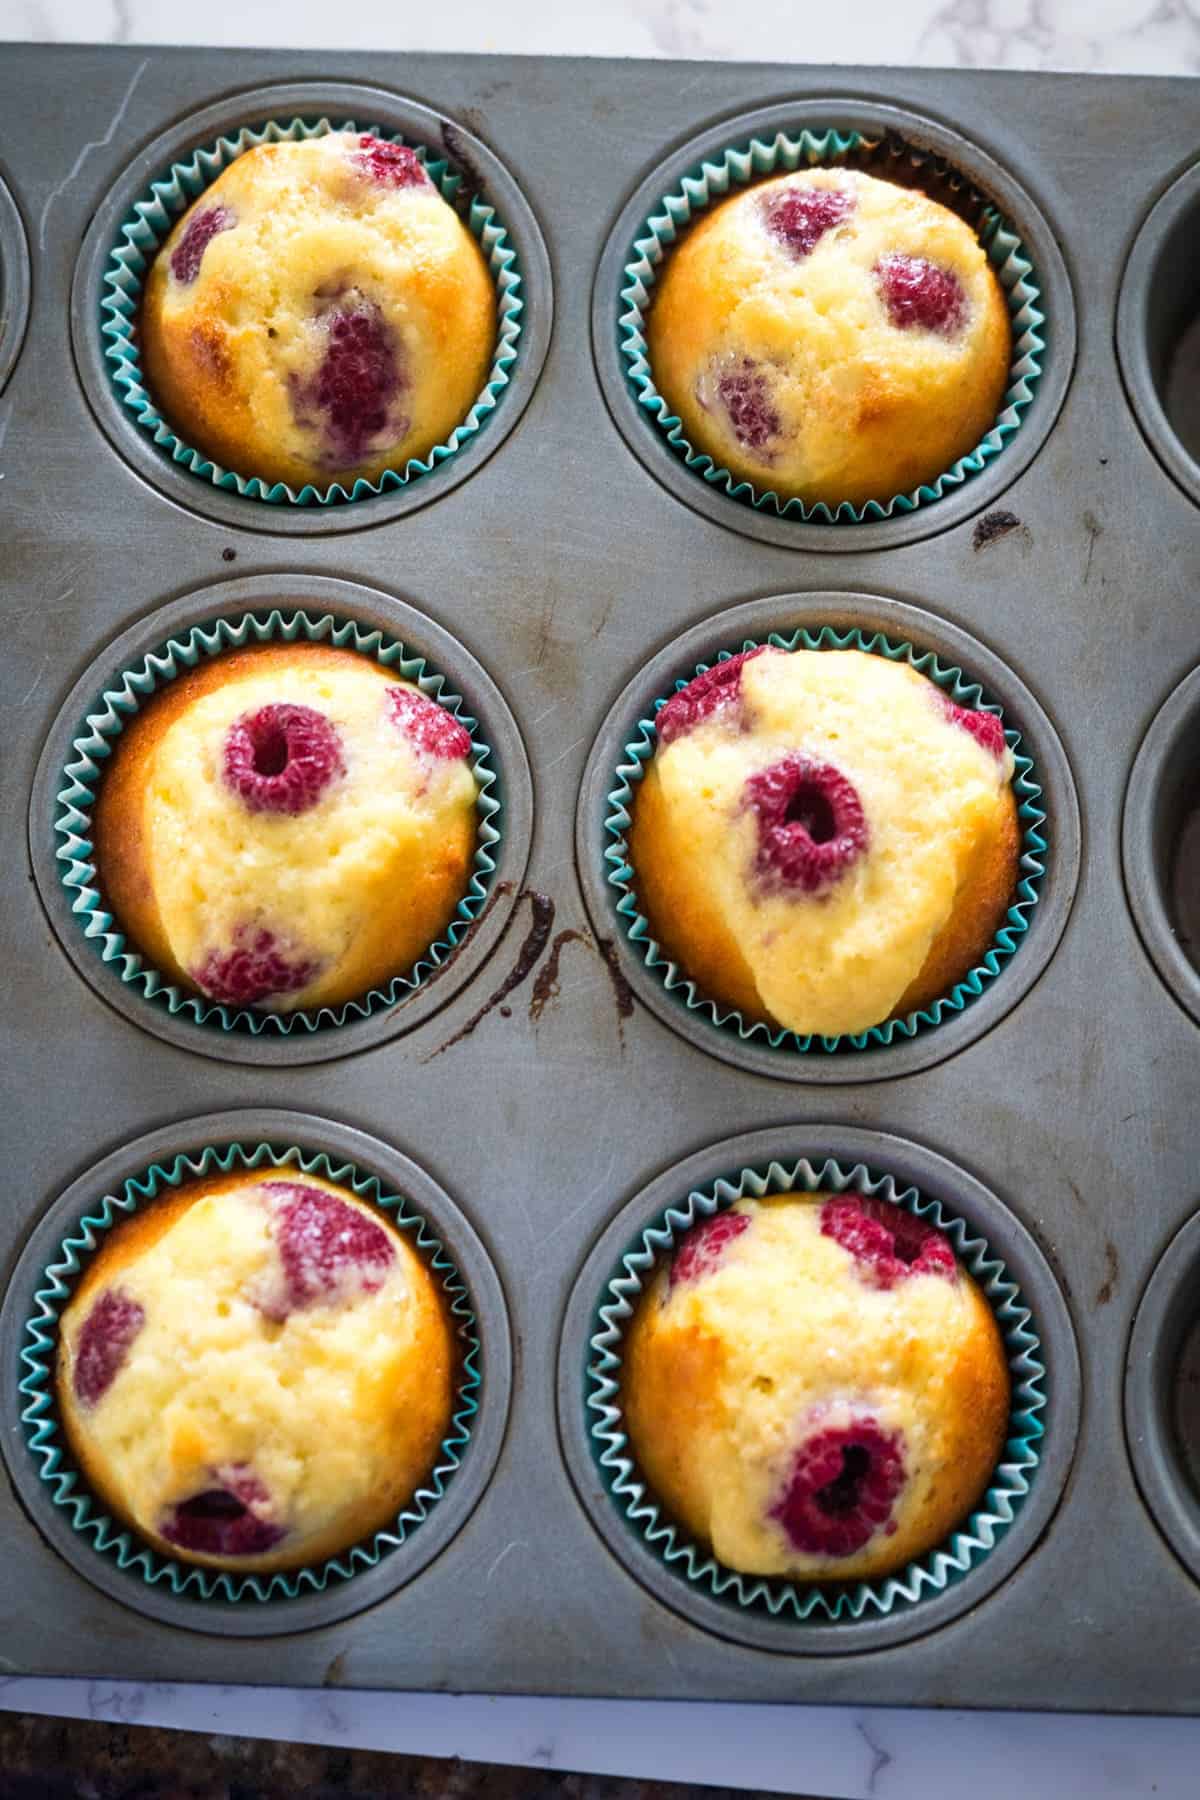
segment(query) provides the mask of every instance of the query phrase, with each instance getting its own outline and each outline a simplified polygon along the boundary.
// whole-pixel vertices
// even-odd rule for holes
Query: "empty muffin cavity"
[[[1192,499],[1200,503],[1200,168],[1198,164],[1182,176],[1153,207],[1137,236],[1123,278],[1118,313],[1118,344],[1127,390],[1151,448]]]

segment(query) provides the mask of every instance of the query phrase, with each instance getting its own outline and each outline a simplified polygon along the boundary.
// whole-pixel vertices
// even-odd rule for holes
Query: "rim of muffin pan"
[[[28,320],[31,296],[31,276],[27,237],[18,207],[4,179],[0,176],[0,392],[4,389],[21,349]]]
[[[623,206],[602,250],[592,290],[592,346],[599,382],[615,425],[640,462],[674,497],[715,522],[760,541],[804,551],[860,552],[887,549],[939,534],[986,510],[1028,468],[1054,427],[1072,375],[1076,351],[1076,318],[1069,275],[1054,230],[1031,195],[991,154],[957,130],[909,109],[858,97],[837,95],[774,104],[731,116],[686,141],[650,171]],[[1036,392],[1017,430],[1002,450],[952,492],[881,520],[822,523],[785,517],[734,498],[687,465],[637,399],[630,384],[617,323],[624,269],[646,220],[701,162],[718,157],[732,146],[805,129],[851,131],[932,156],[995,205],[1016,230],[1034,262],[1045,317],[1046,349]]]
[[[1011,666],[964,630],[906,602],[856,591],[822,591],[771,596],[739,605],[708,618],[665,646],[627,684],[605,717],[591,749],[580,788],[575,827],[576,863],[593,930],[613,943],[621,971],[635,995],[662,1022],[697,1048],[747,1071],[797,1083],[858,1084],[907,1075],[940,1063],[980,1039],[1028,994],[1050,963],[1065,929],[1078,885],[1081,850],[1080,808],[1066,752],[1046,712]],[[1023,749],[1032,759],[1051,840],[1046,864],[1021,942],[1000,971],[961,1009],[913,1035],[842,1052],[806,1051],[738,1036],[668,988],[659,970],[650,967],[616,911],[617,898],[605,857],[609,795],[628,742],[675,683],[748,641],[822,626],[884,634],[955,665],[1003,709],[1004,723],[1020,731]]]
[[[503,1288],[489,1251],[460,1206],[420,1165],[398,1149],[346,1124],[308,1113],[254,1108],[221,1112],[177,1122],[134,1139],[103,1157],[65,1189],[38,1218],[17,1262],[0,1309],[0,1364],[6,1372],[0,1404],[4,1459],[27,1518],[73,1570],[112,1599],[163,1624],[236,1637],[273,1636],[324,1627],[380,1602],[414,1579],[445,1549],[473,1512],[494,1474],[506,1430],[512,1383],[511,1331]],[[75,1528],[67,1510],[57,1504],[26,1441],[18,1379],[26,1326],[37,1310],[35,1298],[63,1241],[100,1200],[154,1163],[214,1147],[263,1142],[327,1156],[379,1179],[384,1188],[410,1201],[411,1211],[429,1224],[461,1277],[470,1299],[483,1352],[484,1375],[476,1414],[457,1469],[418,1527],[374,1564],[318,1592],[256,1602],[190,1598],[148,1583],[136,1568],[123,1568]]]
[[[1198,162],[1176,179],[1151,208],[1136,234],[1122,277],[1117,305],[1116,338],[1118,357],[1127,397],[1149,449],[1186,495],[1200,505],[1200,451],[1186,448],[1169,414],[1167,389],[1172,359],[1189,327],[1200,334],[1200,166]],[[1200,447],[1200,402],[1196,402],[1197,442]]]
[[[1196,1445],[1197,1465],[1191,1474],[1184,1465],[1175,1405],[1185,1346],[1200,1324],[1200,1214],[1194,1214],[1172,1239],[1152,1271],[1134,1315],[1127,1351],[1124,1387],[1124,1425],[1128,1451],[1142,1499],[1154,1523],[1194,1581],[1200,1582],[1200,1447]],[[1195,1365],[1194,1347],[1190,1362]]]
[[[133,470],[167,498],[222,525],[271,534],[311,536],[350,532],[394,521],[446,495],[476,472],[514,430],[538,382],[552,332],[553,284],[549,257],[539,224],[515,177],[492,150],[459,121],[388,89],[354,82],[310,80],[266,85],[235,93],[193,112],[164,130],[136,155],[101,201],[84,237],[74,271],[70,303],[71,338],[77,372],[92,413],[111,446]],[[173,462],[139,423],[114,388],[101,332],[101,303],[105,271],[124,220],[152,182],[178,161],[222,136],[278,117],[356,118],[435,150],[464,175],[472,190],[494,204],[515,249],[522,282],[521,336],[518,354],[496,409],[467,441],[435,469],[384,493],[338,505],[271,505],[217,487]]]
[[[532,776],[520,729],[497,684],[460,641],[409,603],[372,588],[335,577],[287,573],[238,577],[197,589],[143,618],[93,655],[55,716],[36,766],[28,814],[29,852],[39,898],[62,951],[95,994],[130,1023],[178,1047],[230,1063],[266,1066],[309,1064],[356,1054],[415,1030],[451,1001],[481,971],[510,924],[530,853],[533,822]],[[72,746],[99,694],[119,680],[121,673],[188,629],[250,614],[264,616],[275,608],[307,611],[375,629],[402,642],[407,652],[426,657],[463,701],[493,757],[501,806],[498,842],[491,847],[494,863],[482,908],[456,947],[403,998],[362,1018],[310,1031],[250,1034],[199,1023],[155,1003],[123,978],[118,961],[105,961],[84,932],[63,879],[54,824]]]
[[[573,1283],[561,1324],[557,1385],[559,1442],[578,1500],[610,1553],[654,1597],[700,1629],[755,1649],[800,1655],[837,1655],[884,1649],[934,1631],[970,1611],[1009,1578],[1039,1544],[1058,1509],[1074,1456],[1081,1406],[1081,1374],[1076,1339],[1068,1305],[1046,1258],[1030,1232],[991,1190],[946,1157],[922,1145],[888,1133],[840,1125],[802,1124],[755,1130],[710,1145],[660,1173],[623,1206],[592,1245]],[[674,1572],[626,1518],[599,1478],[585,1402],[597,1305],[626,1254],[661,1214],[693,1192],[725,1179],[736,1181],[739,1169],[793,1164],[802,1158],[817,1168],[829,1159],[914,1187],[981,1236],[1005,1265],[1033,1319],[1047,1373],[1040,1454],[1030,1487],[998,1541],[966,1572],[941,1591],[883,1616],[813,1623],[729,1603]]]
[[[1176,686],[1153,717],[1135,757],[1127,784],[1122,824],[1122,861],[1127,900],[1141,940],[1167,990],[1198,1025],[1200,1021],[1200,936],[1195,940],[1194,961],[1185,946],[1189,900],[1195,927],[1200,926],[1200,914],[1187,891],[1200,863],[1200,811],[1196,799],[1196,772],[1200,756],[1200,671],[1197,667]]]

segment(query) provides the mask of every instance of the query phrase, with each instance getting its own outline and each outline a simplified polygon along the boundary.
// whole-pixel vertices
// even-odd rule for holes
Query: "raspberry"
[[[103,1291],[84,1321],[77,1344],[73,1373],[73,1385],[76,1396],[83,1405],[92,1406],[103,1396],[122,1367],[129,1349],[146,1321],[142,1306],[118,1288]]]
[[[795,1549],[811,1556],[845,1557],[861,1549],[880,1529],[892,1534],[891,1511],[905,1480],[901,1434],[885,1432],[875,1420],[865,1415],[849,1427],[818,1430],[797,1449],[787,1486],[769,1515],[779,1521]]]
[[[297,992],[307,986],[319,970],[320,962],[313,959],[291,960],[279,951],[274,933],[242,924],[235,929],[233,948],[225,951],[211,950],[201,964],[192,971],[192,978],[203,993],[218,1003],[239,1006],[253,1006],[268,998]]]
[[[749,1215],[725,1211],[694,1225],[681,1240],[675,1251],[671,1267],[670,1286],[699,1279],[713,1271],[721,1260],[725,1249],[750,1226],[751,1221]]]
[[[869,1284],[885,1290],[915,1274],[931,1274],[955,1280],[958,1267],[950,1244],[936,1228],[893,1203],[847,1194],[826,1199],[821,1208],[821,1232],[849,1251]]]
[[[760,646],[735,655],[713,666],[695,677],[665,703],[658,713],[654,724],[660,744],[669,744],[718,712],[740,703],[742,671],[745,663],[769,650],[769,646]]]
[[[899,329],[920,328],[947,336],[953,335],[962,325],[966,308],[965,294],[957,278],[953,273],[922,258],[889,253],[876,264],[875,273],[893,326]]]
[[[214,236],[235,226],[238,222],[235,213],[225,205],[217,205],[192,214],[177,245],[171,254],[170,267],[175,280],[188,285],[197,278],[206,248]]]
[[[405,685],[396,685],[388,688],[386,698],[393,721],[416,749],[430,756],[449,759],[466,758],[470,754],[472,743],[469,732],[447,709],[428,698],[417,688]]]
[[[286,1536],[285,1529],[261,1514],[270,1499],[266,1487],[244,1463],[213,1471],[221,1485],[201,1492],[174,1506],[161,1526],[161,1535],[170,1543],[199,1554],[226,1557],[260,1555],[270,1550]]]
[[[345,772],[340,735],[333,723],[314,708],[294,703],[271,703],[238,719],[229,729],[224,744],[223,772],[226,784],[238,794],[250,811],[298,815],[314,806],[334,779]]]
[[[783,244],[797,260],[807,256],[826,233],[846,220],[855,209],[856,199],[853,193],[841,189],[792,187],[775,192],[766,198],[763,209],[766,229]]]
[[[400,370],[399,348],[393,333],[374,304],[359,297],[355,303],[332,308],[323,316],[327,345],[314,375],[305,381],[292,380],[293,410],[301,424],[312,424],[318,414],[329,436],[334,466],[351,466],[403,439],[410,421],[397,404],[405,386]]]
[[[432,185],[423,164],[415,151],[406,146],[364,134],[359,137],[357,147],[351,152],[353,163],[381,184],[399,189]]]
[[[279,1306],[274,1295],[259,1303],[267,1316],[282,1319],[291,1311],[330,1302],[348,1294],[371,1294],[382,1286],[394,1257],[394,1246],[381,1226],[336,1196],[298,1182],[274,1181],[262,1185],[272,1200],[274,1235],[283,1269],[284,1293]]]
[[[942,692],[939,697],[945,715],[952,723],[969,733],[986,750],[998,760],[1003,758],[1006,747],[1004,729],[1001,719],[994,713],[968,708],[957,704]]]
[[[744,357],[739,367],[721,375],[717,383],[717,391],[735,435],[743,446],[754,451],[765,451],[770,441],[780,431],[781,421],[771,401],[768,377],[760,365]]]
[[[856,789],[840,771],[796,751],[748,779],[744,802],[756,813],[758,822],[757,873],[768,888],[796,888],[812,895],[839,879],[868,846],[868,829]]]

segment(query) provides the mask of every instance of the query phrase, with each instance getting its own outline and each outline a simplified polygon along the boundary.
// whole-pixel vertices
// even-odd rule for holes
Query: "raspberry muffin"
[[[497,333],[496,293],[479,247],[411,149],[369,136],[338,132],[305,141],[262,144],[239,155],[179,219],[148,272],[139,322],[146,383],[169,423],[188,444],[241,475],[298,486],[374,479],[443,443],[466,416],[486,381]]]
[[[817,1581],[879,1578],[934,1549],[968,1515],[987,1487],[1006,1440],[1011,1390],[1002,1338],[989,1305],[941,1233],[895,1205],[854,1195],[789,1194],[763,1201],[746,1200],[688,1231],[644,1294],[627,1336],[621,1397],[634,1455],[650,1488],[678,1524],[729,1567],[747,1574]]]
[[[656,940],[708,998],[749,1018],[805,1035],[855,1033],[926,1007],[960,981],[985,953],[1006,913],[1017,878],[1019,836],[1011,757],[998,716],[960,707],[910,665],[860,651],[781,651],[766,646],[716,664],[667,701],[656,717],[657,748],[637,791],[628,843],[635,889]]]
[[[1011,361],[1011,328],[1003,293],[977,235],[962,219],[922,193],[853,171],[823,169],[771,179],[739,192],[702,214],[666,260],[648,316],[647,339],[653,379],[695,447],[756,488],[813,505],[884,501],[934,480],[978,444],[997,416]]]
[[[445,931],[466,891],[476,838],[477,782],[470,761],[472,738],[450,712],[367,656],[301,640],[220,654],[158,690],[122,730],[101,781],[93,816],[97,878],[105,903],[134,947],[169,980],[225,1005],[285,1012],[339,1004],[406,972]]]
[[[451,1417],[455,1359],[451,1329],[436,1279],[385,1214],[326,1180],[274,1170],[197,1180],[113,1227],[81,1278],[61,1319],[56,1380],[59,1411],[73,1454],[101,1503],[166,1556],[246,1572],[296,1568],[344,1550],[394,1519],[432,1469]]]

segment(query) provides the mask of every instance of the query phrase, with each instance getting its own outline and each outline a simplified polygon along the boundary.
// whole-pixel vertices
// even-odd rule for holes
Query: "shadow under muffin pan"
[[[638,998],[689,1043],[743,1069],[795,1082],[856,1083],[883,1079],[933,1066],[980,1038],[1029,992],[1054,954],[1070,913],[1080,868],[1080,820],[1073,778],[1056,731],[1028,688],[997,656],[957,627],[909,604],[872,595],[830,591],[769,597],[730,609],[695,627],[652,659],[625,688],[608,715],[592,748],[581,787],[576,823],[576,858],[588,909],[596,935],[612,939],[623,975]],[[1018,925],[1004,927],[1013,942],[993,973],[985,971],[975,996],[947,1004],[937,1023],[918,1013],[889,1031],[890,1041],[878,1041],[879,1027],[852,1039],[801,1041],[780,1029],[746,1025],[734,1008],[719,1008],[677,973],[669,980],[659,952],[651,965],[648,932],[635,941],[617,898],[636,894],[636,875],[616,886],[627,857],[624,834],[614,842],[620,767],[632,761],[627,745],[653,736],[640,728],[654,717],[655,704],[698,670],[746,646],[824,630],[872,639],[878,634],[894,649],[911,644],[917,665],[927,653],[960,671],[967,684],[981,684],[983,703],[1000,704],[1006,729],[1020,732],[1019,755],[1032,759],[1030,807],[1046,816],[1041,824],[1022,818],[1021,870],[1013,900],[1021,896]],[[1029,847],[1046,839],[1044,851]]]
[[[21,348],[27,322],[30,302],[30,266],[25,232],[20,213],[9,189],[0,177],[0,392],[3,389]]]
[[[1055,1513],[1071,1465],[1080,1412],[1080,1363],[1063,1293],[1034,1239],[995,1195],[944,1157],[898,1137],[849,1127],[797,1125],[761,1130],[710,1146],[661,1174],[624,1206],[592,1246],[572,1291],[564,1319],[558,1370],[559,1430],[579,1500],[607,1546],[639,1582],[698,1626],[756,1648],[805,1655],[853,1653],[900,1643],[941,1626],[979,1604],[1008,1577],[1038,1541]],[[994,1505],[982,1500],[947,1540],[895,1576],[844,1586],[736,1576],[669,1522],[636,1472],[619,1408],[620,1343],[613,1321],[635,1302],[654,1271],[645,1254],[652,1245],[660,1258],[693,1216],[707,1217],[740,1194],[791,1191],[861,1191],[913,1206],[962,1238],[960,1261],[980,1264],[979,1277],[1005,1335],[1014,1393],[1008,1442],[990,1489],[1003,1491]]]
[[[149,615],[102,652],[69,693],[43,747],[30,799],[29,848],[41,902],[66,954],[95,992],[131,1022],[177,1046],[226,1061],[262,1065],[292,1065],[323,1061],[370,1048],[423,1024],[476,975],[497,944],[511,917],[530,849],[533,801],[529,766],[518,728],[500,692],[481,666],[453,637],[404,602],[349,582],[309,575],[239,577],[199,590]],[[379,990],[336,1009],[323,1008],[314,1016],[253,1014],[255,1029],[237,1029],[214,1017],[194,1018],[197,1002],[163,978],[151,994],[140,979],[147,966],[138,955],[135,980],[125,969],[125,954],[101,952],[121,930],[86,936],[82,889],[63,880],[73,866],[90,867],[90,839],[70,862],[64,860],[63,795],[74,786],[66,771],[99,695],[120,685],[122,674],[149,659],[162,666],[161,648],[197,627],[254,618],[262,626],[248,641],[276,641],[268,626],[272,614],[300,612],[330,629],[314,641],[339,642],[338,623],[345,622],[402,644],[407,657],[419,658],[446,680],[446,691],[463,699],[462,713],[477,723],[476,741],[489,752],[482,768],[495,777],[479,790],[497,808],[477,820],[500,834],[488,847],[489,871],[476,863],[472,880],[482,885],[466,916],[460,903],[451,944],[426,968],[424,958],[415,966],[407,993],[387,1003]],[[207,1016],[227,1010],[200,1000]],[[323,1014],[350,1013],[340,1022]]]
[[[419,103],[380,88],[340,82],[300,82],[246,91],[195,112],[160,135],[136,157],[100,204],[83,241],[71,291],[71,333],[76,364],[91,410],[112,444],[131,466],[171,499],[218,522],[254,531],[309,535],[346,532],[395,520],[451,491],[473,473],[515,427],[536,385],[549,343],[553,302],[549,258],[536,220],[513,177],[473,132]],[[515,252],[518,288],[516,355],[496,393],[495,403],[459,446],[425,473],[407,475],[398,486],[386,481],[381,492],[303,504],[238,493],[183,465],[188,452],[172,434],[173,447],[161,445],[121,396],[102,326],[106,276],[132,210],[174,166],[245,130],[295,119],[311,122],[352,120],[359,131],[377,130],[427,151],[461,177],[460,193],[491,205]],[[490,375],[483,394],[496,384]],[[237,472],[251,480],[253,469]]]
[[[1192,500],[1200,504],[1200,166],[1199,162],[1176,180],[1151,209],[1134,241],[1123,276],[1117,315],[1117,342],[1122,372],[1131,404],[1152,451]]]
[[[491,1258],[460,1208],[431,1176],[402,1152],[347,1126],[299,1112],[254,1109],[211,1115],[172,1125],[121,1147],[77,1179],[42,1215],[21,1255],[0,1308],[0,1359],[26,1376],[21,1390],[6,1380],[0,1406],[8,1472],[31,1520],[73,1569],[112,1598],[155,1620],[189,1629],[235,1636],[268,1636],[325,1626],[375,1603],[417,1576],[453,1540],[490,1482],[504,1436],[511,1385],[511,1341],[503,1292]],[[195,1164],[210,1147],[218,1153],[216,1167],[237,1170],[276,1165],[284,1175],[302,1173],[306,1162],[369,1197],[398,1197],[397,1221],[414,1220],[426,1229],[412,1239],[437,1270],[446,1260],[472,1316],[472,1368],[457,1379],[452,1439],[457,1459],[391,1547],[368,1546],[356,1562],[344,1551],[305,1575],[221,1577],[160,1555],[111,1520],[97,1501],[86,1509],[87,1530],[74,1520],[78,1494],[87,1490],[67,1451],[53,1448],[62,1435],[53,1406],[32,1418],[29,1355],[37,1345],[28,1323],[40,1321],[38,1336],[57,1345],[57,1319],[48,1323],[40,1294],[73,1281],[69,1269],[52,1285],[46,1271],[76,1261],[84,1269],[91,1251],[63,1255],[64,1242],[103,1241],[98,1215],[129,1216],[136,1204],[200,1172]],[[48,1420],[55,1430],[40,1454],[34,1449]],[[165,1184],[149,1172],[167,1170],[176,1178]],[[39,1359],[53,1370],[53,1347]],[[401,1517],[417,1509],[416,1495]],[[289,1154],[298,1146],[305,1163]]]
[[[1129,777],[1122,828],[1122,854],[1128,901],[1143,943],[1167,988],[1196,1022],[1200,1025],[1200,669],[1193,670],[1172,692],[1153,719],[1139,749]]]
[[[606,403],[629,447],[673,496],[727,527],[772,544],[808,551],[862,552],[906,544],[947,529],[989,506],[1027,468],[1052,430],[1070,380],[1075,354],[1075,321],[1071,286],[1054,231],[1029,194],[990,154],[955,130],[904,109],[836,96],[763,107],[725,120],[682,145],[646,177],[622,209],[599,260],[592,300],[593,351]],[[949,476],[941,495],[897,501],[887,517],[874,517],[875,507],[862,508],[865,518],[824,522],[798,517],[730,477],[706,455],[688,460],[638,393],[626,348],[628,267],[638,261],[635,246],[648,240],[647,221],[664,215],[664,197],[695,188],[701,165],[718,168],[729,151],[747,152],[755,180],[790,168],[861,167],[868,173],[921,187],[974,222],[990,206],[1016,234],[1039,292],[1032,313],[1035,341],[1043,340],[1032,375],[1016,374],[1024,359],[1017,350],[1001,416],[1010,415],[1003,443],[972,452],[959,463],[981,460],[982,467]],[[852,140],[848,152],[766,168],[759,150],[805,133]],[[727,194],[723,174],[713,189],[714,205]],[[730,195],[753,183],[729,178]],[[1014,409],[1010,396],[1023,394]]]

